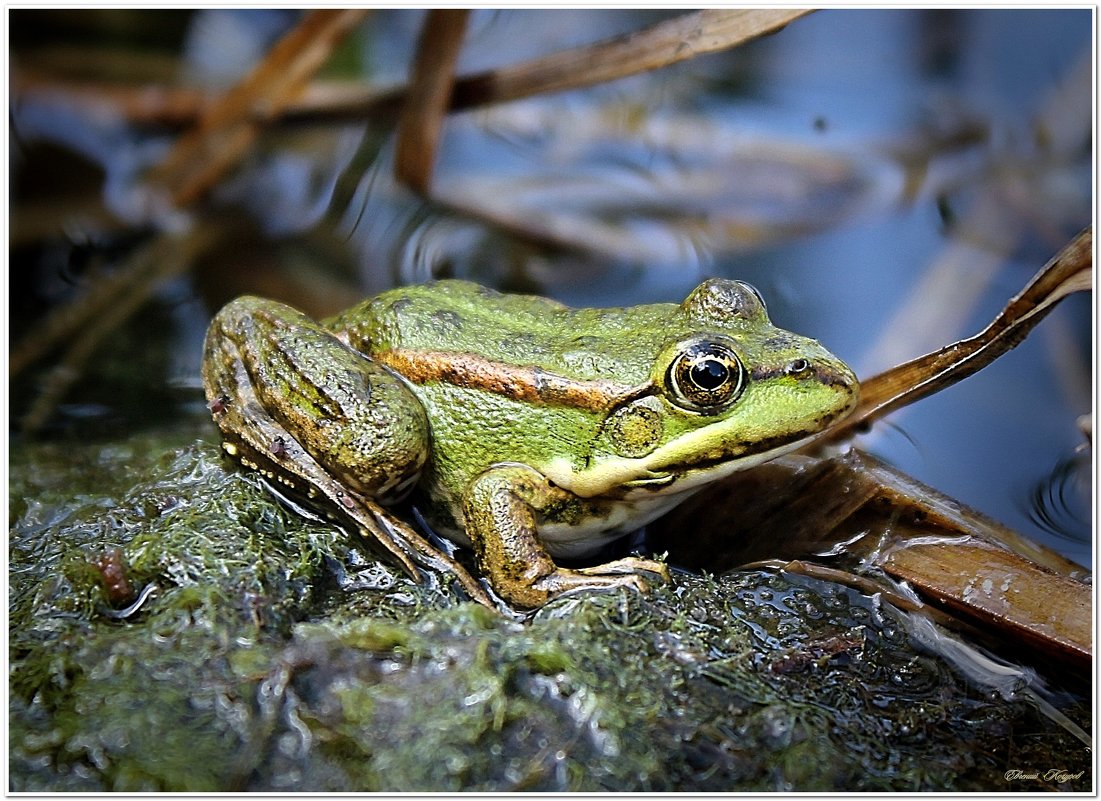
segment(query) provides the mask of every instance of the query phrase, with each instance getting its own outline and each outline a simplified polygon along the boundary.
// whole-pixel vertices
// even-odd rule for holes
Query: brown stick
[[[469,17],[469,10],[437,9],[429,12],[422,29],[411,80],[398,124],[395,163],[395,177],[421,195],[428,195],[437,150],[455,79],[454,72]]]
[[[786,9],[717,9],[689,13],[658,24],[639,32],[617,37],[592,45],[564,51],[498,70],[467,77],[456,83],[453,109],[514,100],[535,95],[585,87],[660,68],[705,54],[730,48],[779,30],[810,11]]]
[[[302,92],[309,80],[327,59],[337,43],[363,19],[368,11],[360,10],[319,10],[311,12],[290,32],[279,41],[253,71],[215,103],[204,111],[195,128],[185,134],[151,175],[152,182],[160,184],[168,194],[172,204],[178,207],[190,204],[207,192],[229,168],[246,155],[262,124],[278,117],[289,103]]]
[[[73,303],[60,309],[24,339],[12,353],[10,370],[13,375],[42,353],[64,341],[67,347],[59,362],[46,373],[42,389],[21,422],[23,433],[33,434],[44,424],[75,381],[82,376],[86,364],[102,341],[146,303],[158,286],[167,279],[190,269],[196,258],[207,249],[220,233],[218,226],[205,225],[193,228],[184,236],[164,233],[131,255],[126,265],[115,274],[96,283],[91,291]]]
[[[862,382],[860,403],[855,412],[816,442],[842,440],[895,410],[948,387],[973,374],[1019,344],[1058,302],[1073,292],[1090,290],[1092,282],[1092,228],[1087,228],[1057,253],[988,326],[980,333],[890,369]]]
[[[55,309],[11,348],[9,356],[9,377],[13,377],[65,340],[78,337],[77,332],[86,330],[96,318],[108,315],[108,310],[119,307],[127,293],[143,293],[150,274],[173,274],[179,261],[173,257],[180,249],[177,238],[170,235],[161,235],[146,246],[132,254],[117,271],[102,276],[88,286],[88,290],[71,301]]]
[[[1087,671],[1092,653],[1091,596],[1089,586],[1079,581],[1049,572],[1016,554],[976,541],[963,543],[903,543],[885,556],[881,567],[888,574],[908,582],[923,594],[963,617],[973,619],[983,628],[994,628],[1008,639],[1025,642],[1050,657],[1064,660]]]
[[[811,11],[807,10],[712,10],[689,13],[638,32],[496,69],[456,79],[448,110],[454,111],[524,98],[543,93],[581,88],[673,64],[696,56],[727,49],[775,32]],[[150,87],[132,89],[100,84],[69,84],[54,82],[25,72],[13,77],[13,96],[51,93],[75,103],[109,105],[135,123],[183,125],[207,114],[211,101],[197,90]],[[381,87],[315,82],[285,104],[280,117],[287,121],[316,122],[347,120],[384,119],[399,112],[406,98],[408,87]]]

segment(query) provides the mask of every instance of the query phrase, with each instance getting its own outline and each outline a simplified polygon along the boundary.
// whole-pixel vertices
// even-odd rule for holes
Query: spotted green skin
[[[638,558],[572,572],[556,566],[554,556],[581,557],[649,521],[709,482],[787,451],[849,412],[857,402],[858,382],[850,369],[815,341],[773,327],[757,294],[742,283],[712,278],[681,302],[606,309],[571,309],[544,298],[501,294],[469,282],[451,280],[387,291],[320,325],[275,302],[242,297],[222,310],[210,326],[204,358],[204,381],[229,451],[239,450],[241,431],[260,431],[245,463],[274,470],[306,463],[362,494],[389,502],[413,487],[419,507],[436,529],[473,545],[479,568],[502,597],[518,606],[536,606],[567,591],[623,586],[646,589],[646,576],[667,577],[663,565]],[[687,404],[670,377],[672,364],[691,342],[721,342],[744,367],[742,389],[729,403],[700,409]],[[261,455],[260,445],[274,430],[280,442]]]

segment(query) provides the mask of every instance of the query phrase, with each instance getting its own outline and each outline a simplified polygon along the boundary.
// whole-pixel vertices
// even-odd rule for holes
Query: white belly
[[[676,493],[660,494],[641,490],[636,496],[621,500],[609,501],[607,513],[604,517],[595,517],[579,526],[559,523],[545,523],[539,526],[537,533],[552,557],[582,558],[600,549],[618,538],[647,524],[679,504],[703,486]]]

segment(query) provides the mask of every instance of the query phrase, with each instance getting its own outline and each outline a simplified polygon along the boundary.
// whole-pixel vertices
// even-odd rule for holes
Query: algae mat
[[[447,582],[412,583],[342,530],[288,513],[249,477],[229,469],[211,443],[178,445],[152,437],[108,445],[16,445],[11,453],[9,566],[9,789],[15,791],[448,791],[1089,790],[1091,756],[1081,742],[1039,711],[1028,695],[975,686],[937,655],[914,643],[902,615],[844,587],[757,572],[711,577],[677,573],[675,584],[645,597],[626,592],[564,598],[520,621],[469,603]],[[1085,703],[1060,704],[1082,726],[1089,717]]]

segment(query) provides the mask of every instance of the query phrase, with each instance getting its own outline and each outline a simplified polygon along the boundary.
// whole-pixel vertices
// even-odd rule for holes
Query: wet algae
[[[252,478],[224,464],[215,446],[201,441],[175,447],[152,438],[120,445],[17,445],[11,456],[9,639],[9,789],[16,791],[475,791],[986,790],[1090,789],[1089,753],[1021,696],[1009,700],[969,684],[940,658],[913,644],[895,611],[839,586],[753,571],[714,578],[678,573],[675,584],[644,598],[628,592],[562,598],[522,621],[470,604],[445,580],[416,585],[340,529],[299,517],[279,506]],[[1010,770],[1040,773],[1040,779],[1006,779]],[[1078,778],[1046,779],[1049,768]]]

